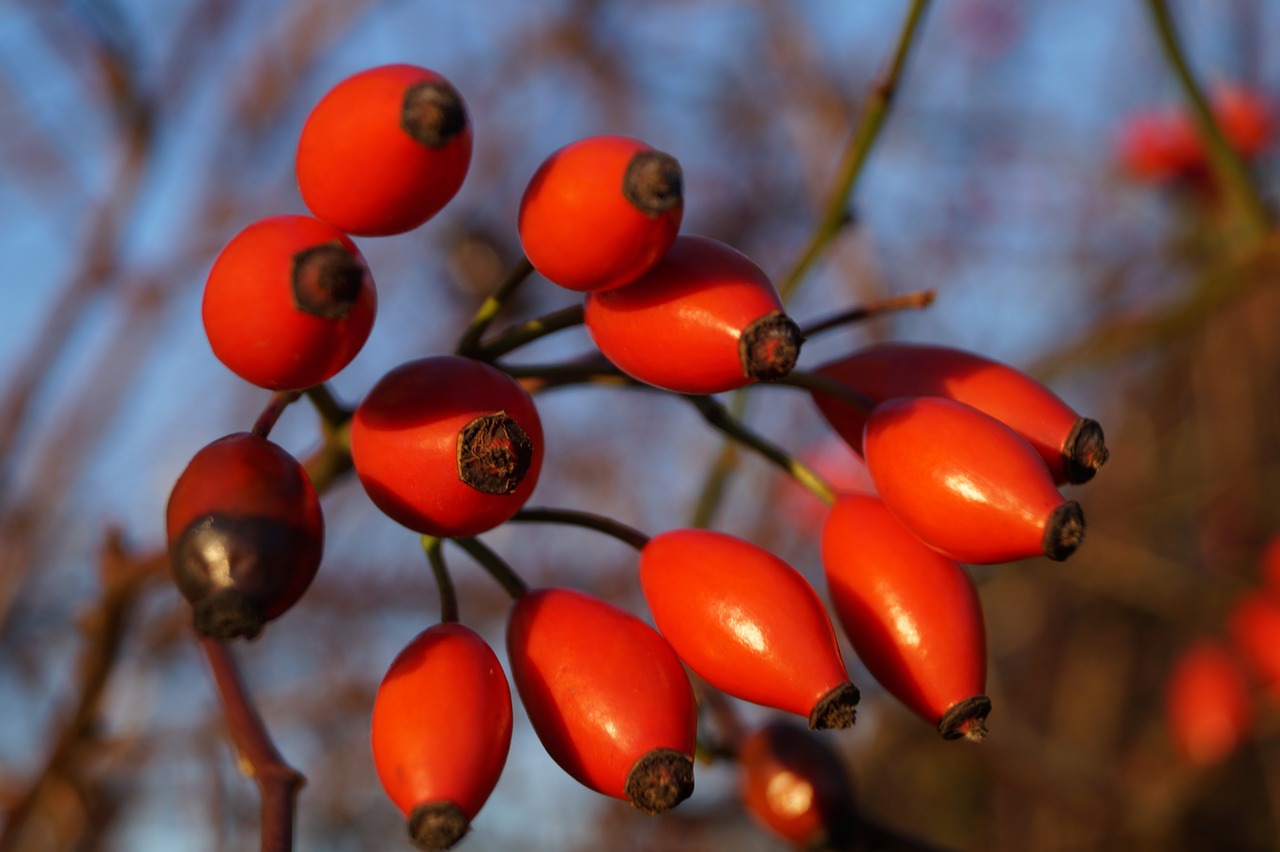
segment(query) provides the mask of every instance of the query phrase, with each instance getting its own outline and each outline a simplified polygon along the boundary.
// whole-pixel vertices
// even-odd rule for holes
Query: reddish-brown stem
[[[268,403],[258,417],[251,431],[257,437],[265,439],[269,437],[270,433],[284,410],[301,396],[301,391],[276,391],[272,395]]]
[[[887,298],[840,312],[812,322],[802,327],[802,334],[806,339],[831,329],[861,321],[886,313],[899,310],[922,309],[931,305],[936,299],[936,290],[930,289]]]
[[[287,852],[293,848],[294,817],[297,795],[306,779],[286,763],[270,738],[229,648],[223,642],[201,637],[200,643],[211,669],[223,706],[229,732],[240,756],[259,787],[262,802],[261,851],[266,852]]]

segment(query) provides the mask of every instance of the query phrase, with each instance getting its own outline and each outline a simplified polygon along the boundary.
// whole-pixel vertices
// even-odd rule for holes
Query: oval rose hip
[[[1005,423],[1032,445],[1048,465],[1057,482],[1081,483],[1090,480],[1109,457],[1098,422],[1080,416],[1045,386],[1019,370],[977,354],[945,346],[892,342],[867,347],[818,367],[815,371],[854,389],[875,402],[902,396],[938,396],[965,403]],[[826,419],[853,448],[861,453],[865,413],[833,397],[815,390],[813,399]]]
[[[593,597],[567,588],[530,590],[516,599],[508,619],[507,644],[512,676],[533,727],[549,755],[576,780],[599,793],[627,800],[650,815],[670,809],[692,793],[697,711],[689,680],[677,656],[663,637],[634,615]]]
[[[820,600],[803,576],[780,558],[752,543],[723,533],[697,529],[667,531],[652,538],[640,551],[640,581],[656,625],[685,663],[707,682],[730,695],[807,717],[811,728],[843,728],[853,724],[859,692],[849,681],[833,628]]]
[[[301,130],[296,157],[296,175],[303,200],[313,214],[348,233],[364,236],[384,236],[410,231],[434,216],[459,191],[468,170],[472,148],[472,129],[464,101],[447,79],[432,70],[406,64],[393,64],[364,70],[340,82],[317,103]]]
[[[193,606],[197,632],[221,640],[238,637],[255,638],[267,621],[277,618],[297,602],[313,580],[323,555],[324,525],[318,497],[307,473],[291,455],[269,440],[247,433],[238,433],[219,439],[200,450],[180,475],[172,491],[165,512],[171,567],[179,590]]]
[[[458,356],[435,356],[407,362],[387,373],[358,405],[351,422],[351,452],[356,473],[371,500],[388,516],[416,532],[443,537],[473,536],[506,521],[525,503],[537,483],[543,455],[543,436],[540,418],[529,394],[511,377],[488,364]]]
[[[992,705],[985,695],[986,641],[982,611],[974,585],[963,567],[926,546],[891,514],[879,499],[868,494],[840,497],[829,513],[822,532],[821,551],[826,580],[837,616],[859,659],[886,690],[951,740],[962,736],[978,742],[985,734],[984,720]]]
[[[377,689],[372,713],[371,742],[376,771],[387,794],[407,818],[410,837],[423,849],[447,849],[463,836],[495,786],[504,767],[512,736],[512,703],[507,681],[496,656],[480,636],[459,623],[440,623],[420,633],[398,654]]]
[[[966,404],[935,397],[900,397],[878,404],[868,418],[864,432],[864,452],[870,474],[885,505],[901,522],[928,545],[957,561],[980,564],[1004,562],[1039,555],[1061,560],[1071,556],[1083,538],[1084,522],[1078,503],[1063,499],[1042,459],[1023,438],[996,419]]]
[[[767,276],[748,258],[727,245],[705,237],[680,236],[657,265],[629,284],[608,291],[587,293],[584,310],[586,328],[603,355],[625,373],[642,382],[679,393],[706,394],[730,390],[756,382],[784,378],[794,366],[802,340],[798,327],[783,311],[781,300]]]
[[[376,289],[362,256],[346,235],[328,224],[306,216],[288,215],[268,218],[250,225],[233,237],[214,262],[206,282],[202,306],[203,325],[216,358],[246,381],[270,390],[301,390],[324,382],[344,368],[362,348],[372,328],[376,310]]]
[[[637,139],[619,136],[594,136],[571,143],[552,154],[535,172],[521,199],[518,224],[520,239],[528,260],[547,280],[576,291],[608,290],[634,280],[659,262],[676,237],[683,213],[682,176],[677,160]]]

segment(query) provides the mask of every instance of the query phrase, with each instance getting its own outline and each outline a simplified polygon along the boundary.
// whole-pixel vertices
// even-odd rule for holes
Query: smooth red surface
[[[488,364],[458,356],[436,356],[407,362],[387,373],[358,405],[351,422],[351,449],[355,470],[370,499],[388,516],[414,531],[436,536],[471,536],[490,529],[511,517],[524,504],[536,485],[542,462],[544,441],[540,419],[531,397],[513,378]],[[527,472],[512,494],[483,493],[458,479],[458,432],[475,418],[501,412],[517,421],[532,443],[533,457]]]
[[[678,232],[683,212],[683,203],[655,215],[641,211],[625,198],[622,189],[628,166],[636,153],[654,150],[641,140],[619,136],[594,136],[574,142],[553,153],[536,171],[522,196],[518,220],[519,236],[526,255],[538,272],[559,286],[578,291],[607,290],[626,284],[652,268],[669,249]]]
[[[884,343],[861,349],[815,368],[819,373],[848,386],[877,402],[900,396],[937,396],[965,403],[996,418],[1024,437],[1044,460],[1058,482],[1066,482],[1062,445],[1081,416],[1041,383],[1013,367],[964,350],[935,345],[904,343]],[[821,392],[813,392],[814,401],[826,419],[853,448],[861,453],[865,415],[859,410]]]
[[[377,689],[372,714],[371,737],[374,763],[384,790],[407,818],[417,805],[450,800],[473,820],[498,781],[508,755],[513,725],[510,689],[497,657],[480,636],[459,623],[440,623],[420,633],[397,656]]]
[[[840,498],[829,513],[822,534],[821,552],[828,588],[838,619],[858,656],[878,683],[920,717],[934,726],[955,703],[985,694],[987,656],[984,621],[976,589],[963,567],[928,547],[896,519],[878,498],[870,495],[853,495]]]
[[[245,381],[272,390],[300,390],[325,382],[348,364],[362,348],[372,329],[377,303],[373,280],[367,271],[357,300],[344,317],[331,319],[309,313],[295,306],[292,283],[294,256],[303,250],[327,244],[341,245],[363,267],[365,260],[348,237],[330,225],[307,216],[288,215],[266,218],[250,225],[234,236],[216,259],[207,278],[202,305],[203,324],[215,356]]]
[[[296,458],[273,442],[247,433],[234,433],[205,446],[193,457],[174,485],[166,507],[166,530],[170,547],[192,522],[212,513],[235,518],[257,518],[279,522],[281,530],[295,541],[292,564],[279,567],[288,574],[275,600],[263,603],[266,618],[274,619],[294,605],[313,581],[323,556],[324,522],[318,496],[308,475]]]
[[[1001,422],[965,404],[936,397],[899,397],[879,404],[868,419],[864,433],[864,456],[878,492],[891,513],[928,545],[957,561],[980,564],[1004,562],[1043,554],[1042,540],[1048,515],[1064,502],[1047,467],[1031,445]]]
[[[801,574],[780,558],[750,542],[715,531],[688,529],[664,532],[652,538],[640,553],[640,583],[657,627],[688,666],[709,683],[732,696],[808,717],[818,702],[833,689],[849,680],[829,617],[815,592]]]
[[[417,141],[400,126],[405,91],[420,83],[446,80],[439,73],[404,63],[367,69],[340,82],[317,103],[302,128],[296,155],[296,175],[303,200],[313,214],[347,233],[365,236],[384,236],[411,231],[436,214],[460,189],[470,164],[473,135],[470,122],[441,148],[432,148]]]
[[[1165,695],[1165,715],[1170,737],[1179,754],[1190,763],[1205,766],[1215,764],[1229,755],[1250,733],[1253,715],[1252,699],[1244,672],[1228,648],[1219,640],[1204,638],[1184,649],[1177,657],[1170,672]]]
[[[620,288],[587,294],[585,301],[585,326],[601,352],[622,371],[642,382],[676,392],[698,394],[723,392],[750,384],[739,357],[738,344],[743,331],[755,320],[783,307],[770,279],[749,259],[726,244],[704,237],[678,236],[669,251],[648,273]]]
[[[1232,607],[1227,616],[1226,625],[1232,643],[1254,678],[1275,698],[1280,699],[1280,599],[1271,590],[1259,590],[1240,598]]]
[[[633,614],[571,588],[551,588],[531,591],[516,600],[509,616],[507,643],[512,676],[535,731],[550,757],[580,783],[605,795],[626,799],[624,783],[634,763],[653,749],[668,748],[693,756],[696,732],[696,705],[684,667],[665,639]]]
[[[842,838],[856,820],[853,786],[840,758],[831,748],[829,735],[811,732],[803,726],[788,720],[776,719],[746,735],[739,744],[738,757],[741,768],[741,796],[747,812],[760,824],[784,839],[807,847]]]

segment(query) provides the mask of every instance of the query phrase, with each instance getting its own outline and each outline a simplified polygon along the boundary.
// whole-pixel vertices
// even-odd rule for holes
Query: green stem
[[[936,300],[937,290],[930,289],[883,299],[870,304],[857,307],[817,320],[803,327],[802,333],[805,340],[828,330],[877,316],[884,313],[901,310],[922,309],[931,305]]]
[[[879,135],[901,79],[910,50],[915,40],[930,0],[913,0],[899,35],[895,50],[888,67],[873,84],[854,132],[842,156],[837,177],[817,226],[778,288],[784,303],[788,300],[804,277],[851,218],[849,211],[849,202],[867,159]]]
[[[736,467],[739,456],[739,443],[726,437],[722,442],[719,451],[707,471],[690,519],[690,526],[696,528],[709,528],[713,523],[715,514],[721,503],[725,491]],[[745,422],[750,395],[740,389],[731,396],[729,414],[740,422]]]
[[[810,371],[791,371],[793,373],[774,383],[803,389],[813,393],[820,393],[836,399],[856,409],[863,415],[869,415],[876,402],[855,388],[819,373]]]
[[[455,354],[473,356],[480,346],[480,341],[484,333],[519,286],[533,271],[533,267],[526,257],[522,256],[509,272],[494,294],[488,297],[479,307],[461,336],[455,348]]]
[[[321,418],[327,430],[334,433],[339,432],[349,421],[352,415],[352,410],[338,402],[326,384],[321,384],[305,390],[305,394]]]
[[[485,361],[492,361],[505,354],[542,337],[563,329],[581,325],[584,320],[584,306],[579,303],[541,317],[532,319],[506,330],[487,343],[477,346],[473,352],[473,357]]]
[[[439,590],[441,602],[441,622],[459,622],[459,612],[456,592],[445,562],[442,549],[443,539],[428,535],[421,536],[422,546],[429,560]]]
[[[627,544],[637,550],[642,550],[650,538],[640,531],[615,519],[585,511],[543,507],[521,509],[509,520],[520,522],[541,522],[563,524],[589,528],[613,537]]]
[[[1239,215],[1248,237],[1258,240],[1271,230],[1270,216],[1239,155],[1226,139],[1200,86],[1195,79],[1176,31],[1166,0],[1146,0],[1167,60],[1177,77],[1191,108],[1200,135],[1207,148],[1210,166],[1216,180]]]
[[[272,395],[268,403],[258,417],[251,431],[254,436],[264,439],[268,438],[277,421],[285,409],[300,397],[300,391],[276,391]]]
[[[305,460],[304,466],[317,493],[323,493],[338,479],[352,470],[352,459],[348,448],[349,428],[343,427],[338,433],[327,435],[321,448]]]
[[[496,579],[514,600],[528,591],[528,586],[519,576],[497,553],[477,539],[472,537],[450,539],[470,555],[492,576]]]
[[[685,396],[696,407],[708,423],[743,445],[748,447],[783,469],[799,483],[828,505],[835,503],[836,494],[832,486],[809,466],[747,427],[743,422],[732,416],[724,406],[710,396]]]

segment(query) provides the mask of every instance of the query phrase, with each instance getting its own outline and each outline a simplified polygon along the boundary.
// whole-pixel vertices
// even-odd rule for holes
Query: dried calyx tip
[[[261,607],[248,600],[244,595],[234,589],[222,589],[194,603],[194,627],[199,634],[216,640],[225,641],[241,637],[252,640],[260,634],[266,622],[266,617]]]
[[[943,737],[949,740],[963,738],[973,742],[981,742],[987,733],[985,720],[991,709],[991,700],[986,696],[980,695],[965,699],[951,706],[938,722],[938,730]]]
[[[531,466],[533,455],[533,443],[517,422],[502,411],[474,419],[460,430],[457,441],[457,456],[458,474],[461,481],[481,492],[492,494],[509,494],[515,491]]]
[[[1066,501],[1053,510],[1046,522],[1042,542],[1042,549],[1045,556],[1056,561],[1063,561],[1074,553],[1084,538],[1085,524],[1081,508],[1076,501]]]
[[[624,787],[624,792],[633,806],[647,814],[654,815],[670,810],[691,795],[694,787],[693,762],[690,756],[677,750],[659,747],[648,752],[636,761],[629,772]]]
[[[850,682],[846,682],[830,690],[815,706],[809,716],[809,730],[840,729],[851,727],[856,721],[856,706],[860,699],[860,693],[856,686]]]
[[[739,357],[745,376],[760,381],[777,381],[789,375],[797,362],[804,337],[798,325],[782,311],[773,311],[753,321],[743,332],[739,340]]]
[[[1079,484],[1089,481],[1109,458],[1109,452],[1106,446],[1102,429],[1098,422],[1089,418],[1078,418],[1063,445],[1062,452],[1067,481],[1073,484]]]
[[[407,88],[403,97],[400,125],[414,140],[430,148],[441,148],[464,130],[468,123],[468,117],[460,94],[447,82],[438,80],[419,83]]]
[[[367,270],[348,249],[337,243],[327,243],[305,249],[294,255],[291,280],[294,303],[298,309],[325,319],[340,319],[346,316],[359,297]]]
[[[423,803],[415,808],[410,815],[407,826],[410,839],[420,850],[443,850],[452,847],[470,830],[470,820],[455,803],[445,800]]]
[[[624,174],[622,189],[624,197],[641,212],[654,216],[682,205],[682,170],[677,160],[670,155],[660,151],[650,149],[640,151],[633,155]]]

